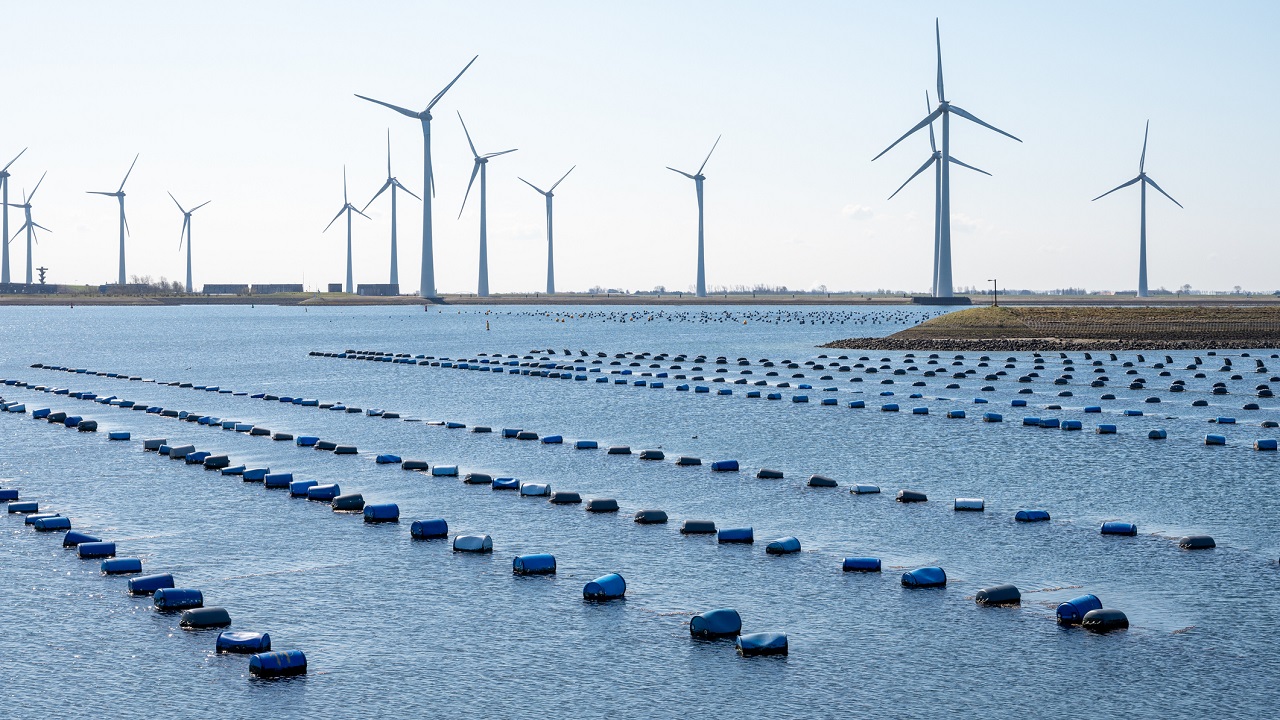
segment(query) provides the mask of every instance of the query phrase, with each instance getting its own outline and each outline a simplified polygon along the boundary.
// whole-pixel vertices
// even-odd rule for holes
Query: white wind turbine
[[[38,243],[35,232],[37,228],[49,232],[53,232],[35,222],[32,217],[32,207],[31,203],[39,187],[47,173],[41,175],[41,178],[28,196],[24,191],[24,200],[22,204],[16,204],[12,207],[23,208],[25,215],[25,221],[12,238],[5,239],[6,251],[8,243],[24,232],[26,232],[26,284],[30,286],[33,282],[33,272],[32,253],[33,243]]]
[[[389,188],[391,189],[391,242],[390,265],[390,284],[398,286],[397,231],[397,189],[402,190],[418,200],[423,200],[404,186],[392,175],[389,130],[388,128],[387,141],[387,178],[382,186],[361,211],[366,210],[381,194]]]
[[[929,160],[907,179],[888,199],[890,200],[915,178],[931,166],[935,167],[935,203],[934,256],[931,294],[937,297],[939,284],[938,274],[940,265],[941,213],[942,179],[941,157],[942,153],[937,147],[932,123],[929,123],[929,137],[932,153]],[[960,161],[950,156],[949,161],[961,166],[990,176],[990,173]],[[926,108],[932,107],[928,92],[926,90]]]
[[[945,98],[940,45],[940,26],[935,22],[937,49],[937,84],[939,103],[936,109],[873,159],[877,159],[915,132],[929,125],[938,118],[942,119],[940,167],[940,196],[938,214],[941,220],[938,235],[938,264],[935,297],[953,297],[953,289],[951,259],[950,198],[950,142],[949,133],[951,116],[956,115],[1020,142],[1020,139],[981,120],[972,114],[950,103]]]
[[[345,213],[347,226],[347,254],[345,288],[345,292],[349,294],[354,293],[352,263],[352,233],[351,212],[357,213],[367,218],[369,217],[351,204],[348,199],[347,188],[346,169],[344,165],[343,175],[344,195],[344,205],[322,232],[327,232],[334,222]]]
[[[480,177],[480,228],[478,296],[485,297],[489,296],[487,254],[487,213],[486,170],[489,159],[498,156],[517,151],[513,149],[481,155],[477,152],[459,112],[459,119],[462,123],[467,140],[474,157],[473,169],[459,214],[459,219],[464,209],[469,193],[478,173]]]
[[[423,111],[418,112],[360,95],[356,97],[378,104],[420,121],[424,139],[424,176],[422,266],[420,285],[420,296],[424,298],[436,297],[432,242],[432,199],[434,195],[434,183],[431,160],[430,123],[432,118],[431,110],[478,57],[477,54],[445,88],[435,95]]]
[[[704,185],[705,177],[702,172],[719,142],[720,136],[718,136],[706,158],[695,174],[690,174],[680,170],[667,166],[668,169],[695,181],[698,209],[698,240],[697,263],[696,292],[697,297],[706,297],[704,249]]]
[[[193,293],[192,272],[191,227],[191,217],[194,212],[212,201],[206,202],[194,207],[189,211],[184,209],[171,192],[168,193],[184,216],[183,226],[180,235],[179,252],[181,250],[185,239],[187,249],[186,262],[186,278],[185,291],[189,294]]]
[[[126,281],[125,262],[125,238],[128,228],[124,204],[125,194],[123,188],[138,158],[136,154],[134,160],[116,192],[86,191],[90,194],[98,194],[117,198],[119,205],[119,258],[118,285],[124,285]]]
[[[518,178],[523,182],[545,197],[546,207],[548,255],[547,264],[547,294],[552,296],[555,292],[554,285],[553,220],[553,205],[554,189],[576,168],[576,164],[551,186],[549,190],[544,191],[523,178]]]
[[[1149,130],[1149,119],[1144,132],[1144,139],[1138,176],[1095,198],[1094,201],[1125,187],[1141,182],[1139,279],[1137,297],[1148,297],[1147,268],[1146,217],[1146,186],[1150,185],[1181,208],[1183,207],[1145,173],[1145,155]]]
[[[8,246],[9,231],[8,214],[8,181],[11,175],[8,171],[9,167],[26,152],[26,147],[0,170],[0,211],[3,217],[0,230],[0,237],[4,238],[2,254],[0,261],[0,283],[5,284],[10,283],[10,260]],[[28,273],[28,285],[30,282],[30,273]]]

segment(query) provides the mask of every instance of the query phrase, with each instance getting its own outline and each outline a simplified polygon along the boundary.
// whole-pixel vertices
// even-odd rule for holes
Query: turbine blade
[[[190,216],[184,214],[184,219],[182,227],[180,231],[179,251],[181,251],[186,235],[187,229],[189,225],[190,220]]]
[[[125,228],[126,235],[131,237],[131,230],[127,221],[127,215],[124,209],[123,198],[121,198],[120,208],[120,212],[121,218]]]
[[[686,172],[678,170],[667,165],[667,169],[671,170],[686,177],[690,179],[695,179],[695,176]]]
[[[934,131],[932,123],[930,123],[928,128],[929,134],[929,138],[932,152],[937,152],[937,148],[936,144]],[[930,100],[928,91],[926,89],[926,111],[928,112],[932,106]]]
[[[418,196],[410,190],[397,180],[393,180],[393,184],[397,187],[420,201],[422,201],[422,198]]]
[[[347,210],[345,205],[334,217],[331,221],[322,232],[326,232],[342,215]]]
[[[457,114],[462,125],[470,148],[475,158],[479,159],[480,157],[469,135],[469,132],[459,112]]]
[[[701,175],[704,168],[715,149],[718,143],[722,136],[722,135],[717,137],[717,139],[713,145],[706,158],[700,167],[696,175]]]
[[[389,127],[387,130],[387,170],[389,179],[392,175],[391,164],[391,153],[390,140]]]
[[[553,192],[556,187],[576,168],[576,165],[569,169],[556,183],[551,186],[549,192]]]
[[[1105,193],[1094,198],[1093,202],[1120,189],[1122,189],[1140,181],[1143,176],[1139,176],[1122,184]]]
[[[1149,132],[1149,120],[1148,118],[1144,132],[1144,139],[1142,153],[1140,159],[1140,174],[1144,171],[1145,161],[1145,153],[1147,148],[1147,144]]]
[[[172,193],[167,191],[167,193],[175,203],[181,212],[185,215],[186,211],[180,204],[172,194]]]
[[[135,154],[135,158],[125,176],[117,192],[121,192],[125,184],[133,169],[140,154],[140,153],[136,155]]]
[[[344,204],[349,205],[347,185],[347,173],[345,164],[344,163],[343,174],[344,196]]]
[[[419,113],[411,110],[388,103],[358,94],[355,94],[355,96],[373,103],[389,108],[409,117],[417,119],[419,118]]]
[[[32,191],[30,195],[26,196],[24,200],[24,204],[29,204],[34,197],[47,173],[47,170],[41,177]]]
[[[950,111],[962,117],[1008,137],[1017,141],[1022,142],[1019,138],[983,121],[970,113],[954,105],[950,105]]]
[[[937,158],[931,155],[928,161],[927,161],[914,173],[891,195],[886,199],[890,200],[911,182],[916,177],[927,169],[937,161]]]
[[[52,232],[51,230],[37,223],[33,222],[31,223],[34,228],[38,228],[43,230],[47,232]],[[34,233],[33,236],[34,238]]]
[[[532,188],[539,193],[545,196],[547,192],[542,190],[528,181],[522,178],[517,178],[521,181]]]
[[[935,27],[937,51],[937,89],[940,102],[945,102],[942,62],[940,42],[940,23],[939,19],[935,18]]]
[[[25,148],[7,164],[2,168],[0,168],[0,172],[7,171],[9,167],[21,157],[25,153],[28,148]]]
[[[211,202],[212,201],[207,201],[195,207],[190,211],[186,214],[194,213],[197,210],[203,207]]]
[[[114,192],[94,191],[85,191],[89,194],[97,194],[105,196],[110,196],[115,197],[118,193]]]
[[[1174,199],[1167,193],[1149,176],[1142,176],[1146,183],[1150,184],[1154,188],[1177,205],[1181,208],[1184,207]]]
[[[426,109],[428,112],[435,106],[444,95],[457,81],[475,61],[479,55],[475,55],[450,83],[435,96],[428,105]]]
[[[350,210],[355,212],[359,214],[367,219],[372,219],[360,210],[354,207],[349,205]]]
[[[515,151],[518,149],[511,149],[502,151],[499,152],[489,153],[483,156],[485,159],[490,158],[510,153]]]
[[[932,112],[879,154],[872,159],[872,162],[882,156],[913,133],[929,125],[942,114],[943,110],[941,106]]]
[[[473,171],[471,175],[460,211],[458,217],[460,218],[468,199],[470,190],[479,171],[481,163],[477,160],[473,166]]]
[[[392,186],[393,180],[389,177],[377,192],[366,204],[363,209],[367,209],[385,190]]]
[[[954,163],[961,166],[978,172],[986,175],[991,176],[991,173],[980,169],[976,167],[960,161],[953,156],[949,157],[950,162]]]

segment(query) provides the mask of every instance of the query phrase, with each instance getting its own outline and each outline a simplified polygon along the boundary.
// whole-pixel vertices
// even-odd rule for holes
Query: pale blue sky
[[[1012,287],[1136,288],[1138,192],[1132,187],[1092,204],[1089,199],[1136,175],[1144,121],[1152,119],[1147,170],[1186,210],[1152,194],[1148,210],[1150,286],[1275,290],[1277,281],[1272,171],[1280,157],[1274,142],[1280,5],[1272,2],[1081,2],[1075,3],[971,2],[311,3],[5,3],[0,40],[8,68],[0,140],[3,163],[24,146],[32,148],[13,168],[12,203],[47,169],[35,219],[52,229],[35,251],[55,282],[113,282],[117,259],[114,200],[83,192],[115,189],[135,152],[142,154],[129,185],[129,273],[181,278],[180,215],[164,191],[191,205],[213,200],[195,216],[195,282],[341,282],[346,241],[340,225],[320,233],[341,204],[341,166],[348,165],[353,203],[362,206],[384,179],[386,128],[391,127],[396,176],[421,195],[421,134],[415,122],[352,97],[356,92],[419,109],[476,53],[480,59],[435,109],[436,281],[440,291],[473,291],[477,279],[478,203],[456,218],[472,163],[455,112],[461,110],[481,150],[520,149],[491,163],[489,176],[490,282],[493,292],[537,290],[545,283],[543,199],[515,178],[550,184],[574,163],[579,167],[556,193],[557,285],[565,291],[593,286],[688,289],[694,281],[696,214],[693,184],[663,166],[695,170],[719,133],[725,136],[707,167],[707,279],[710,286],[764,283],[802,288],[927,290],[932,259],[932,181],[924,175],[890,202],[884,199],[928,157],[927,137],[918,134],[875,163],[869,160],[925,114],[924,92],[934,84],[933,19],[940,16],[949,100],[1024,140],[1021,145],[967,123],[953,127],[953,154],[995,175],[952,174],[955,284],[982,286],[991,276]],[[356,217],[355,282],[387,282],[389,210],[381,197],[366,220]],[[417,288],[421,209],[409,198],[400,213],[402,286]],[[10,246],[17,280],[25,260],[21,237]]]

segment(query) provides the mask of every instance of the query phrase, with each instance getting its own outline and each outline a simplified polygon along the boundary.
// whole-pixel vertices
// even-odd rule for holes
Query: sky
[[[440,292],[473,292],[478,282],[479,204],[474,196],[458,217],[473,162],[456,113],[461,112],[481,153],[517,148],[488,166],[488,242],[491,292],[533,292],[545,287],[545,201],[517,177],[544,188],[576,164],[555,197],[556,289],[691,290],[695,280],[697,208],[693,182],[665,168],[695,171],[718,136],[724,136],[706,168],[706,262],[709,287],[768,285],[799,289],[928,291],[931,277],[934,203],[931,170],[889,201],[885,199],[930,156],[926,134],[917,133],[877,161],[871,159],[926,115],[925,91],[935,94],[934,20],[940,19],[947,99],[1024,141],[1019,143],[963,121],[952,122],[952,154],[993,174],[952,172],[954,284],[1039,289],[1133,290],[1137,284],[1139,197],[1136,185],[1092,203],[1090,199],[1137,175],[1144,123],[1151,120],[1146,170],[1184,209],[1148,193],[1149,285],[1154,288],[1273,291],[1280,287],[1272,177],[1280,152],[1273,141],[1280,59],[1280,2],[645,2],[98,2],[4,3],[0,40],[7,70],[0,119],[0,165],[30,147],[12,168],[10,203],[48,172],[33,205],[35,220],[46,227],[33,256],[54,283],[114,283],[118,260],[117,203],[85,191],[115,191],[135,154],[141,155],[127,186],[127,274],[182,279],[186,255],[178,249],[182,217],[166,192],[188,206],[211,201],[193,216],[194,283],[304,283],[309,289],[345,278],[345,225],[323,229],[341,207],[344,164],[352,203],[362,208],[386,177],[386,132],[390,130],[394,173],[413,193],[423,193],[422,136],[418,122],[354,97],[354,92],[419,110],[476,54],[476,62],[433,110],[435,280]],[[355,282],[388,282],[391,208],[385,195],[353,222]],[[418,288],[422,208],[402,194],[398,224],[402,290]],[[25,238],[10,244],[15,281],[24,277]],[[11,211],[10,234],[22,223],[21,211]]]

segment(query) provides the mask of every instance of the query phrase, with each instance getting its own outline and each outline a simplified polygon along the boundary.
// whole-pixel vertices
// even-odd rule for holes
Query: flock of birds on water
[[[712,311],[651,309],[616,311],[601,310],[591,311],[511,310],[508,311],[474,310],[468,312],[488,316],[507,316],[566,322],[576,320],[592,320],[617,323],[659,322],[709,324],[750,324],[846,325],[865,326],[893,325],[912,326],[941,315],[947,311],[886,310],[876,311],[846,310],[759,310],[755,309]]]

